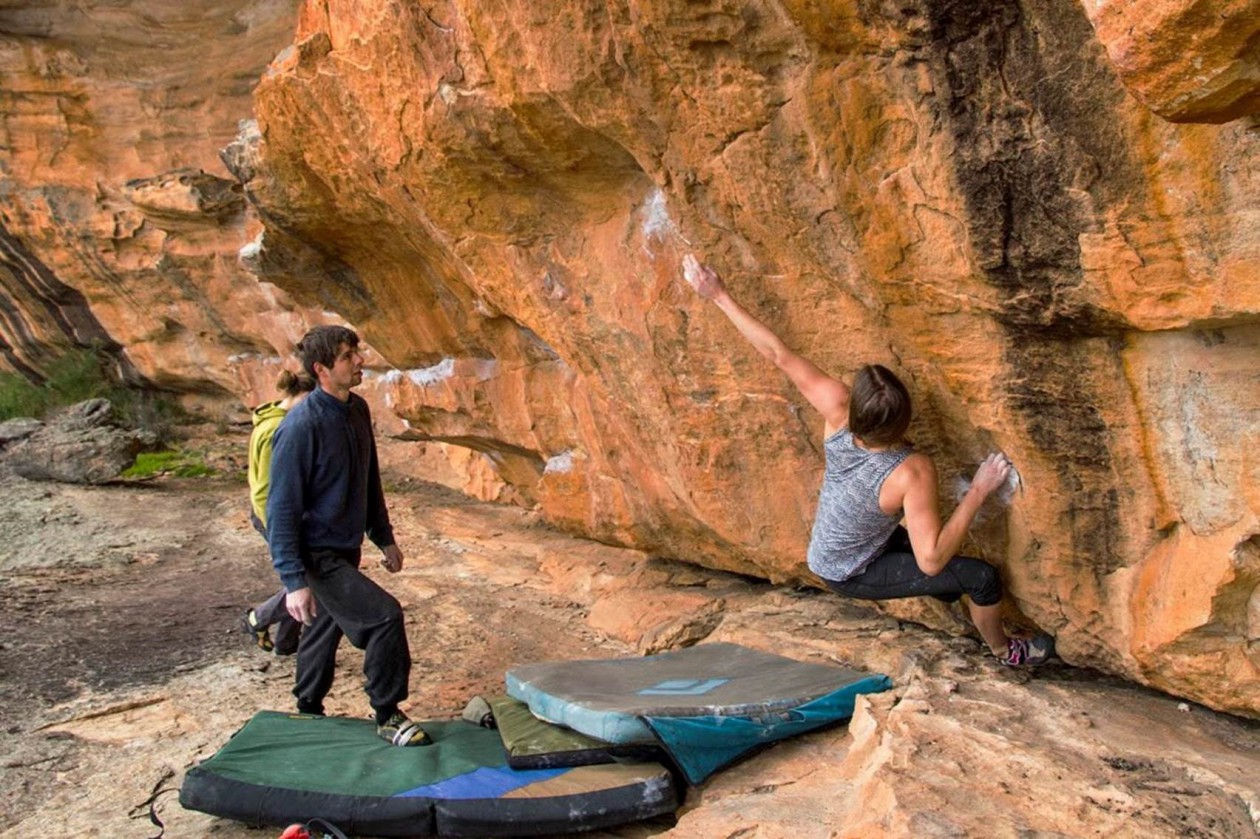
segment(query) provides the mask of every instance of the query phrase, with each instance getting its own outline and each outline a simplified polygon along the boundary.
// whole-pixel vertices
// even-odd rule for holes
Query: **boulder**
[[[154,441],[149,433],[118,428],[113,422],[111,403],[105,399],[91,399],[74,405],[55,415],[19,442],[4,450],[3,459],[17,474],[30,480],[53,481],[80,484],[101,484],[114,479],[135,461],[136,454]]]
[[[20,417],[0,423],[0,448],[25,439],[41,428],[43,424],[39,419]]]
[[[1260,0],[1088,0],[1083,5],[1116,71],[1131,93],[1157,114],[1169,121],[1219,123],[1260,113],[1260,51],[1256,47],[1260,34]]]
[[[1260,473],[1247,445],[1260,419],[1260,225],[1255,133],[1242,124],[1181,125],[1154,118],[1108,43],[1124,29],[1098,25],[1102,5],[1141,11],[1158,3],[1081,3],[1076,0],[870,3],[823,15],[798,2],[720,9],[667,0],[617,9],[578,3],[443,4],[421,11],[398,0],[372,0],[354,5],[306,3],[291,48],[276,56],[254,94],[258,126],[245,191],[265,215],[267,255],[258,270],[302,304],[329,306],[356,324],[389,365],[364,387],[405,424],[404,436],[489,453],[501,476],[557,525],[595,538],[775,581],[800,581],[822,466],[820,418],[783,376],[679,280],[680,257],[695,250],[724,274],[739,300],[823,369],[842,376],[870,360],[901,371],[918,406],[911,438],[938,461],[946,511],[985,453],[1000,448],[1014,459],[1023,481],[1008,507],[990,506],[966,550],[1001,565],[1015,622],[1052,632],[1064,657],[1236,712],[1260,716],[1259,638],[1249,611],[1259,579]],[[1167,79],[1196,84],[1189,71],[1238,53],[1226,41],[1256,20],[1237,2],[1233,29],[1191,16],[1140,48],[1187,37],[1197,45]],[[897,615],[953,630],[955,613],[908,600],[887,607]],[[280,241],[316,246],[323,263],[280,255]],[[1224,101],[1212,105],[1215,122],[1236,112]]]

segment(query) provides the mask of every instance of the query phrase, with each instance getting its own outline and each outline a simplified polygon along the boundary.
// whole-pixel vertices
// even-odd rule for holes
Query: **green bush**
[[[12,373],[0,373],[0,421],[20,417],[41,417],[46,413],[48,393],[44,389],[32,384],[20,375]]]
[[[134,464],[121,473],[121,477],[135,479],[151,477],[162,474],[168,474],[178,477],[203,477],[212,475],[216,472],[196,455],[188,452],[173,450],[142,453],[138,455]]]
[[[98,348],[77,348],[53,361],[47,368],[45,383],[38,385],[15,373],[0,373],[0,421],[18,417],[43,418],[58,409],[92,398],[102,397],[110,400],[120,421],[131,427],[153,431],[162,439],[167,439],[173,426],[186,417],[183,410],[175,401],[161,394],[127,387],[115,381],[110,372],[112,364],[107,354]]]
[[[0,374],[0,420],[21,416],[41,418],[53,410],[91,398],[111,395],[110,390],[121,389],[111,382],[99,353],[90,347],[74,350],[53,361],[48,367],[45,382],[41,385],[34,384],[19,374],[12,373]]]

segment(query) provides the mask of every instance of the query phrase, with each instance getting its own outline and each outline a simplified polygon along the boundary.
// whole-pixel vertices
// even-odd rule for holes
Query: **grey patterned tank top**
[[[848,427],[836,432],[825,440],[825,470],[808,553],[808,568],[826,580],[842,581],[859,574],[881,551],[899,523],[901,515],[888,516],[879,509],[879,493],[888,475],[912,453],[912,448],[905,447],[884,451],[869,451],[856,445]]]

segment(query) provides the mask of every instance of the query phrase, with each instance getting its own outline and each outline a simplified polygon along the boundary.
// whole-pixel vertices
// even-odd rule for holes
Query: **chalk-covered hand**
[[[1006,483],[1011,470],[1011,464],[1003,453],[992,453],[982,462],[975,475],[972,482],[972,488],[985,498]]]
[[[685,281],[703,298],[709,301],[725,290],[722,280],[713,269],[699,262],[693,254],[687,254],[683,259],[683,273]]]

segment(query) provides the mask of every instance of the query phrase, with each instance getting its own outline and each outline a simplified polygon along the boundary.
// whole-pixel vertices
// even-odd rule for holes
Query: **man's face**
[[[346,391],[362,383],[362,366],[364,362],[364,356],[356,349],[343,341],[338,347],[332,367],[319,365],[321,371],[320,384],[330,391]]]

